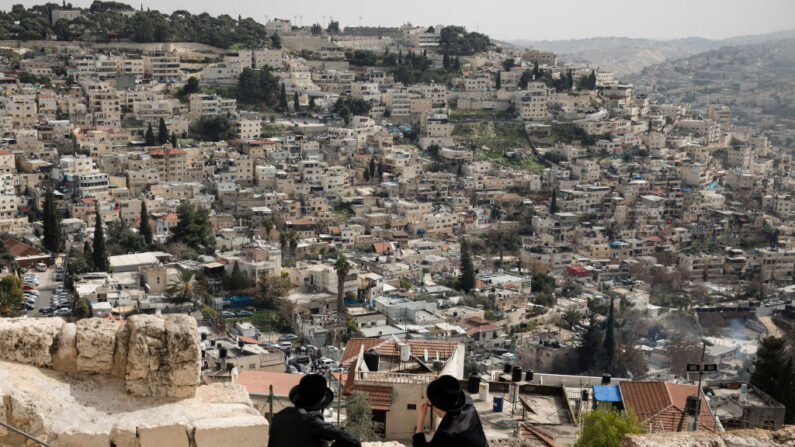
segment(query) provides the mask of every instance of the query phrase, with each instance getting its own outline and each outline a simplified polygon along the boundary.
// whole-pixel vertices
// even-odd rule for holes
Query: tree
[[[22,280],[16,276],[12,275],[9,275],[0,280],[0,316],[5,317],[17,316],[20,312],[20,307],[24,301],[24,297],[22,287]]]
[[[609,370],[612,368],[615,355],[615,337],[614,332],[615,326],[614,303],[615,296],[611,294],[610,301],[610,306],[608,312],[608,316],[605,328],[604,349],[607,369]]]
[[[198,79],[194,75],[188,78],[186,84],[182,88],[181,94],[184,96],[187,96],[191,94],[198,93],[200,91]]]
[[[198,207],[190,201],[185,201],[177,207],[177,212],[178,220],[176,225],[171,228],[172,240],[185,243],[189,247],[197,251],[208,252],[212,252],[215,245],[215,239],[211,231],[209,219],[209,210],[202,207]]]
[[[322,27],[320,24],[316,23],[311,25],[311,33],[314,35],[318,35],[322,34]]]
[[[370,160],[368,169],[369,173],[369,177],[372,178],[375,176],[375,169],[376,169],[374,157],[371,157]]]
[[[152,229],[150,223],[145,199],[141,201],[140,213],[139,234],[143,237],[147,245],[147,246],[151,246],[153,237]]]
[[[340,314],[344,308],[344,299],[345,279],[350,272],[351,267],[344,255],[340,253],[335,263],[335,268],[337,276],[337,313]]]
[[[446,48],[443,51],[443,68],[448,69],[449,69],[451,64],[450,62],[450,58],[449,53]]]
[[[267,218],[263,220],[262,226],[266,233],[266,238],[269,239],[274,226],[274,222],[271,218]]]
[[[78,319],[88,318],[91,317],[91,309],[89,300],[86,298],[81,298],[75,303],[74,312],[74,316]]]
[[[150,123],[145,134],[145,145],[148,146],[153,146],[157,144],[157,140],[152,127],[151,123]]]
[[[574,308],[570,308],[565,311],[561,317],[561,319],[566,325],[566,329],[572,330],[575,325],[579,324],[583,317],[582,313],[578,310]]]
[[[500,72],[498,72],[496,78],[495,88],[498,90],[501,88],[501,76]]]
[[[220,141],[229,139],[233,136],[232,126],[228,118],[222,115],[217,115],[213,116],[202,116],[191,128],[191,133],[197,138],[204,141]]]
[[[541,292],[549,294],[553,293],[555,289],[556,283],[555,279],[550,275],[544,272],[540,272],[533,275],[531,281],[531,291],[534,293],[539,293]]]
[[[577,362],[578,372],[595,374],[599,373],[600,365],[603,359],[602,353],[604,343],[602,331],[598,323],[596,313],[589,310],[587,314],[587,326],[585,331],[582,336],[582,340],[581,344],[577,349]]]
[[[260,108],[271,108],[276,107],[279,101],[280,85],[279,79],[273,73],[271,68],[267,65],[255,70],[245,67],[238,78],[238,82],[236,92],[236,99],[241,104],[256,106]]]
[[[557,202],[556,198],[557,194],[556,190],[553,190],[551,195],[550,206],[550,214],[553,214],[558,212]]]
[[[276,301],[287,296],[292,286],[288,278],[287,272],[283,272],[281,276],[272,276],[263,271],[258,281],[258,285],[261,291],[255,296],[260,305],[272,309],[276,308]]]
[[[169,132],[164,119],[160,118],[159,122],[157,139],[159,144],[163,145],[169,142]]]
[[[526,89],[529,83],[532,78],[532,72],[528,69],[523,72],[520,78],[520,87],[523,91],[524,90]]]
[[[106,247],[104,234],[104,230],[98,204],[97,205],[94,234],[92,248],[92,263],[95,271],[109,272],[110,264]]]
[[[336,34],[340,33],[340,26],[338,21],[330,21],[327,27],[327,32],[330,34]]]
[[[598,409],[585,413],[583,417],[583,424],[578,434],[574,447],[619,447],[621,440],[628,433],[637,434],[644,432],[642,426],[631,409],[628,408],[623,411],[611,410],[603,408]]]
[[[475,288],[475,276],[470,246],[466,239],[462,239],[460,245],[460,275],[458,281],[458,289],[467,293]]]
[[[515,62],[513,58],[509,57],[503,61],[503,67],[504,71],[510,71],[513,67]]]
[[[43,209],[43,242],[44,248],[51,252],[58,252],[60,249],[62,236],[60,219],[52,188],[49,186],[45,194]]]
[[[286,89],[284,83],[282,83],[280,87],[279,100],[277,111],[282,112],[286,112],[288,107],[286,93]]]
[[[224,275],[223,282],[224,289],[231,291],[243,290],[250,287],[251,283],[245,275],[241,272],[238,261],[235,261],[233,265],[233,269],[230,275]]]
[[[346,409],[347,419],[345,429],[351,432],[362,442],[368,442],[381,441],[376,431],[378,424],[372,420],[373,416],[371,407],[366,393],[358,390],[352,393],[352,398]]]
[[[282,42],[280,37],[278,34],[274,33],[275,34],[272,34],[270,38],[271,42],[271,47],[274,49],[281,49],[282,47]]]
[[[193,271],[185,269],[186,270],[180,270],[176,280],[172,281],[166,290],[172,302],[181,303],[200,300],[208,291],[203,289],[200,282],[195,280],[195,276]]]
[[[761,340],[757,351],[750,382],[764,392],[774,397],[786,407],[785,422],[790,424],[795,422],[795,375],[793,371],[793,358],[791,352],[792,348],[787,346],[787,339],[783,337],[779,338],[771,336]]]
[[[534,62],[534,67],[532,73],[532,79],[535,80],[539,80],[541,76],[541,73],[539,69],[539,65],[537,61]]]
[[[315,100],[313,96],[310,96],[309,98],[308,107],[310,111],[314,111],[315,107],[316,107],[315,102]]]
[[[297,92],[294,92],[293,99],[293,110],[297,112],[300,108],[299,97]]]

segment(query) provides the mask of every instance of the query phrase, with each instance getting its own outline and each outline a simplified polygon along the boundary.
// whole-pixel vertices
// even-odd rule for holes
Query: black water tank
[[[240,340],[238,342],[238,347],[242,349],[244,346],[245,345],[244,341]]]
[[[522,380],[522,370],[521,366],[513,366],[512,375],[512,381],[514,382],[518,382]]]
[[[534,374],[532,370],[526,370],[525,373],[525,380],[529,382],[532,382],[534,377]]]
[[[511,373],[512,367],[513,366],[507,363],[505,364],[504,365],[504,373],[506,374]]]
[[[364,361],[367,367],[371,371],[377,371],[379,364],[379,359],[380,355],[379,355],[378,351],[372,349],[364,352]]]
[[[582,392],[581,397],[583,402],[585,402],[589,400],[589,393],[588,389],[583,389]]]
[[[603,373],[605,374],[602,374],[602,379],[601,384],[604,385],[609,385],[611,381],[611,375],[607,373]]]
[[[468,381],[467,389],[468,393],[473,394],[477,394],[479,391],[479,384],[482,378],[477,374],[473,374],[469,376]]]
[[[227,349],[224,347],[220,347],[218,351],[219,353],[219,358],[223,359],[227,357]]]
[[[203,332],[201,334],[201,341],[205,341],[207,338],[207,333]]]

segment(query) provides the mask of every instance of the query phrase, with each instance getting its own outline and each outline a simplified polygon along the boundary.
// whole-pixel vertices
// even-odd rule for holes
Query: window
[[[407,410],[416,410],[416,404],[410,403],[408,404],[407,405]]]

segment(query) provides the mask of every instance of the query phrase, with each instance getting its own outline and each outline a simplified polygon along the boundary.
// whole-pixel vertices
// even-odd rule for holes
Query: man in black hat
[[[481,425],[479,417],[472,400],[462,389],[458,380],[448,375],[443,375],[429,384],[427,388],[427,395],[430,402],[424,401],[417,408],[418,415],[416,431],[413,437],[413,447],[431,446],[436,447],[446,446],[465,447],[487,447],[487,441]],[[424,434],[424,422],[428,407],[433,407],[433,411],[440,417],[441,421],[431,441],[427,441]]]
[[[294,407],[287,408],[274,415],[270,424],[269,447],[328,447],[327,441],[335,441],[333,447],[360,447],[362,443],[351,433],[323,421],[322,410],[330,405],[334,398],[334,392],[328,388],[326,380],[321,374],[308,374],[301,379],[298,385],[292,388],[288,396]]]

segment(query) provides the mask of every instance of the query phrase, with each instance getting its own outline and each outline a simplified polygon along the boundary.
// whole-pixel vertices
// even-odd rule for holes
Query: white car
[[[32,289],[30,290],[25,290],[24,293],[25,294],[36,296],[37,296],[38,298],[39,294],[38,290]]]
[[[35,266],[36,270],[40,272],[45,272],[47,269],[47,265],[43,263],[37,263]]]

